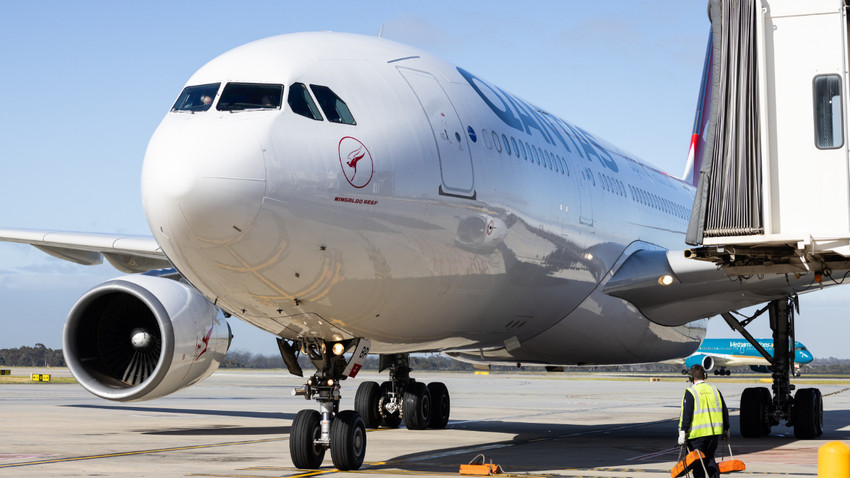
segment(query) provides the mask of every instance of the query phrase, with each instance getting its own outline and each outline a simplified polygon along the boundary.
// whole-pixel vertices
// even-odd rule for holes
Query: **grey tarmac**
[[[489,374],[414,372],[414,377],[422,382],[443,381],[451,392],[451,420],[446,430],[369,429],[366,458],[361,471],[344,473],[334,470],[328,453],[320,471],[293,469],[289,456],[288,432],[296,412],[316,405],[289,393],[303,381],[282,371],[220,370],[206,381],[158,401],[121,404],[104,401],[89,394],[77,384],[0,384],[0,476],[20,477],[125,476],[187,477],[414,476],[458,476],[459,467],[480,454],[502,467],[507,476],[667,477],[679,453],[675,445],[679,405],[686,382],[680,375],[655,375],[663,380],[651,381],[651,375],[571,373],[494,373]],[[824,435],[816,440],[796,440],[790,427],[774,427],[771,437],[747,440],[737,435],[737,406],[744,387],[771,385],[755,374],[710,379],[727,397],[733,417],[732,451],[748,468],[735,476],[816,477],[818,447],[834,439],[850,443],[850,387],[847,380],[818,380],[816,385],[807,384],[807,376],[793,381],[800,387],[818,386],[824,394]],[[360,380],[384,381],[386,376],[364,372],[344,383],[341,409],[353,409],[353,395]],[[65,369],[13,369],[12,374],[49,373],[56,377],[69,375]]]

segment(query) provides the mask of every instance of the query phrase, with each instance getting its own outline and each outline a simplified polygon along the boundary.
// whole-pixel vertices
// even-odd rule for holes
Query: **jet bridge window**
[[[294,83],[289,90],[287,101],[293,112],[299,115],[315,120],[322,121],[322,117],[317,106],[313,100],[306,86],[302,83]]]
[[[814,78],[815,139],[816,145],[819,149],[835,149],[843,146],[843,127],[842,110],[841,79],[840,75],[825,75]]]
[[[185,87],[170,111],[200,112],[208,110],[212,104],[221,83],[208,84],[191,86]]]
[[[327,119],[331,122],[353,125],[357,125],[346,103],[341,99],[329,88],[325,86],[311,84],[310,87]]]
[[[216,109],[220,111],[252,110],[261,109],[280,109],[283,90],[283,86],[279,84],[230,83],[228,83],[224,88],[217,105]]]

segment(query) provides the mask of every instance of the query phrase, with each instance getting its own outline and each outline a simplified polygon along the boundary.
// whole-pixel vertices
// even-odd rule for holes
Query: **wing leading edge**
[[[822,287],[809,275],[775,274],[760,276],[729,276],[713,263],[684,258],[684,251],[644,250],[631,254],[605,285],[603,290],[606,294],[623,299],[633,304],[650,320],[663,326],[678,326],[696,320],[809,291]]]
[[[102,234],[55,231],[44,231],[21,229],[0,229],[0,241],[29,244],[54,257],[83,265],[97,265],[102,263],[104,258],[119,271],[127,273],[139,273],[152,270],[170,268],[171,264],[154,239],[148,236]]]

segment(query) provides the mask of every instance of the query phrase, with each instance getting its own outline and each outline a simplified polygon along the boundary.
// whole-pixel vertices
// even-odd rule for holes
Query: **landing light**
[[[344,345],[341,343],[335,343],[332,348],[332,351],[334,355],[342,355],[345,349]]]
[[[660,277],[659,276],[658,283],[663,286],[668,286],[672,284],[674,280],[672,276],[668,274],[669,275],[664,275]]]

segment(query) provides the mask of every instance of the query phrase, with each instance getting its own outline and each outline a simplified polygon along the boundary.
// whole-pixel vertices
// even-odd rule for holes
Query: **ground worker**
[[[719,478],[719,471],[714,456],[721,435],[728,443],[729,435],[729,418],[726,403],[718,389],[706,382],[706,373],[702,365],[693,365],[688,372],[693,385],[686,390],[683,398],[679,428],[678,445],[687,445],[688,451],[701,450],[705,456],[704,463],[709,478]],[[695,478],[701,478],[705,476],[703,466],[697,465],[692,470]]]

